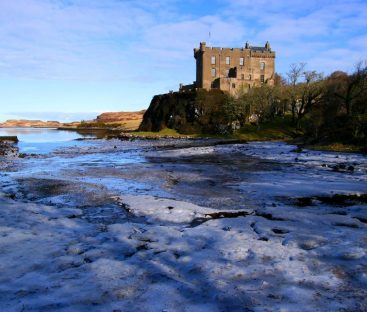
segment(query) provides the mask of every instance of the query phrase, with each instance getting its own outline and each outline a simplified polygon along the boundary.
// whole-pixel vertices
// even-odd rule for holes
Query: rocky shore
[[[0,195],[0,276],[0,306],[7,311],[31,310],[126,311],[283,311],[365,311],[367,307],[367,240],[367,219],[366,204],[367,163],[365,155],[317,152],[278,142],[261,142],[222,144],[220,140],[126,140],[110,139],[76,143],[42,156],[17,159],[19,173],[13,167],[2,175],[3,191]]]
[[[18,149],[14,143],[18,141],[17,137],[0,137],[0,156],[13,157],[17,155],[18,153]]]

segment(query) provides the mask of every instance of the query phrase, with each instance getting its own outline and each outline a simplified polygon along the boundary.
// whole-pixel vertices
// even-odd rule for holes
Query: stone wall
[[[244,48],[225,48],[207,47],[204,41],[202,42],[199,49],[194,49],[194,54],[196,61],[196,86],[199,88],[204,88],[208,90],[212,88],[218,88],[231,94],[235,95],[238,90],[242,88],[248,89],[253,86],[259,85],[263,82],[272,85],[275,71],[275,52],[271,50],[269,43],[266,44],[265,47],[252,47],[247,44]],[[229,56],[229,65],[225,60]],[[260,68],[263,63],[264,69]],[[260,80],[263,75],[263,81]]]

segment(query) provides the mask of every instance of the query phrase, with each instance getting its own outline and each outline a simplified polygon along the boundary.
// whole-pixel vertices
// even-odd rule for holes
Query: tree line
[[[361,63],[356,66],[354,71],[350,74],[341,71],[337,71],[326,77],[321,73],[311,70],[307,70],[305,63],[292,64],[285,77],[276,74],[274,87],[266,84],[246,90],[240,90],[236,96],[226,96],[224,103],[220,109],[206,105],[207,112],[205,118],[210,119],[212,125],[217,124],[216,132],[230,132],[237,127],[241,127],[246,123],[254,123],[260,127],[262,123],[270,122],[276,118],[283,118],[287,116],[291,116],[294,127],[310,141],[321,142],[336,142],[358,144],[367,144],[367,63]]]

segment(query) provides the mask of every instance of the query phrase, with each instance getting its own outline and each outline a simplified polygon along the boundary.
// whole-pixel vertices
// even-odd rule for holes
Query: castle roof
[[[268,49],[264,47],[254,46],[250,46],[250,48],[252,51],[259,52],[264,52],[269,51]]]

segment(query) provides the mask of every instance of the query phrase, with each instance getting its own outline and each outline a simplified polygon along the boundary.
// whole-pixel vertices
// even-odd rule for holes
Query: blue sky
[[[147,108],[153,95],[177,89],[180,82],[191,83],[195,78],[195,64],[193,56],[193,48],[199,45],[199,41],[210,41],[207,34],[211,33],[210,44],[216,46],[241,47],[247,40],[254,45],[263,45],[268,39],[277,54],[276,70],[280,73],[286,73],[290,63],[306,62],[308,68],[327,74],[338,69],[350,72],[358,61],[367,59],[367,0],[317,0],[302,1],[260,0],[255,1],[243,0],[187,0],[183,1],[165,0],[0,0],[0,119],[19,118],[69,120],[88,119],[103,111],[129,111]]]

